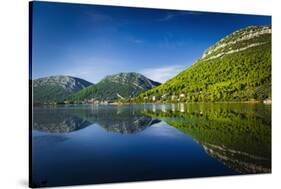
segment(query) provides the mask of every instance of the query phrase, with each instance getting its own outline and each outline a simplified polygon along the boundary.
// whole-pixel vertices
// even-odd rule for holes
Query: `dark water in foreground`
[[[271,106],[259,104],[258,105],[244,104],[182,104],[152,105],[126,105],[122,106],[104,105],[70,105],[35,107],[33,114],[32,147],[32,182],[34,186],[51,186],[129,181],[160,179],[200,177],[260,173],[271,173]]]

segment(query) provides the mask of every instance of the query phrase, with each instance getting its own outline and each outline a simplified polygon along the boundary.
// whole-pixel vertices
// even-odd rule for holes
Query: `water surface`
[[[32,145],[32,176],[34,186],[50,186],[83,184],[160,179],[200,177],[260,173],[271,173],[271,106],[259,104],[255,105],[248,104],[146,104],[144,105],[125,105],[121,106],[109,105],[65,105],[34,107],[33,116]]]

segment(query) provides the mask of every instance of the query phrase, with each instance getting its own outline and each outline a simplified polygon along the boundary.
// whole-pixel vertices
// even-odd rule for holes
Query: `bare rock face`
[[[46,85],[56,85],[61,87],[68,91],[79,90],[82,88],[84,88],[92,84],[92,83],[89,82],[82,79],[77,78],[69,76],[62,76],[58,75],[60,76],[54,76],[46,77],[34,80],[33,83],[33,87],[38,87]]]
[[[53,76],[36,79],[32,81],[33,91],[33,100],[36,102],[44,103],[43,102],[62,100],[68,96],[82,89],[91,85],[93,84],[89,82],[82,79],[69,76],[64,76],[58,75],[60,76]]]
[[[271,37],[272,30],[270,26],[251,26],[237,31],[236,31],[222,39],[213,46],[206,50],[203,55],[202,54],[201,60],[209,60],[222,57],[228,54],[230,54],[246,50],[247,49],[268,43],[268,37]]]

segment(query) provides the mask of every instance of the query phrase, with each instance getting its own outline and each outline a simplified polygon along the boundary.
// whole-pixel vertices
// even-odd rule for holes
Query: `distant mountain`
[[[191,66],[163,84],[141,94],[138,98],[139,101],[152,101],[152,97],[159,100],[168,101],[242,101],[254,99],[258,100],[262,100],[267,98],[271,98],[271,26],[251,26],[246,28],[236,31],[222,39],[206,50],[201,58]]]
[[[132,72],[128,73],[120,73],[112,75],[107,76],[98,83],[90,86],[76,93],[69,98],[72,100],[78,100],[91,99],[93,98],[97,100],[107,100],[126,99],[134,97],[140,93],[148,90],[160,85],[160,83],[153,81],[138,73]]]
[[[46,77],[38,79],[36,79],[32,81],[33,91],[33,102],[36,103],[40,103],[56,101],[62,101],[70,95],[82,89],[91,85],[93,84],[89,82],[82,79],[69,76],[49,76],[51,77]]]

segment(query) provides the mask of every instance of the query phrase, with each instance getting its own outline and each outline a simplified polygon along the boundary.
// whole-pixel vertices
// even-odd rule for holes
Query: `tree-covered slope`
[[[89,82],[82,79],[69,76],[49,76],[51,77],[47,77],[36,79],[32,81],[33,93],[33,102],[36,103],[47,103],[56,101],[62,101],[68,97],[70,95],[82,89],[91,85],[92,83]]]
[[[143,93],[138,97],[138,101],[152,101],[153,96],[162,101],[237,101],[243,101],[253,99],[259,100],[271,98],[271,27],[267,26],[252,26],[237,31],[229,35],[222,39],[213,46],[206,50],[202,57],[191,66],[163,84],[157,87]]]
[[[69,99],[73,101],[81,101],[87,99],[87,100],[91,99],[100,100],[109,100],[126,99],[131,98],[137,95],[142,92],[146,91],[161,84],[160,83],[153,81],[138,73],[131,72],[129,73],[120,73],[112,75],[107,76],[95,85],[92,85],[72,95]]]

